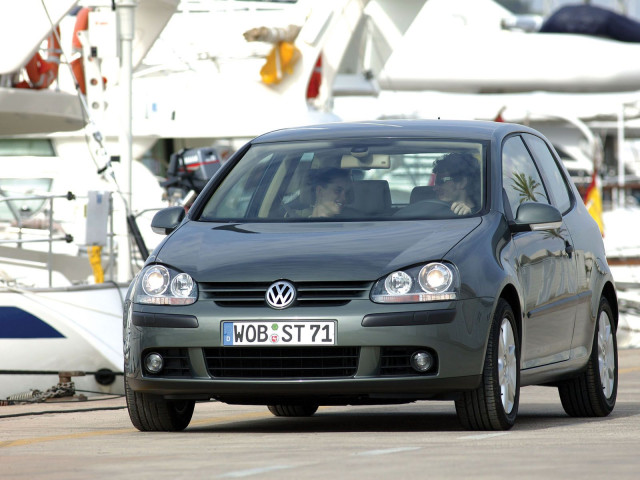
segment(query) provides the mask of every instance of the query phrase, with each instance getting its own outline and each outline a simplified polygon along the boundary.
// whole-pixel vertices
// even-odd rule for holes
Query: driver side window
[[[507,197],[512,216],[515,217],[520,204],[524,202],[531,202],[550,203],[540,175],[531,157],[520,136],[513,136],[506,140],[503,146],[502,161],[502,167],[503,189]]]

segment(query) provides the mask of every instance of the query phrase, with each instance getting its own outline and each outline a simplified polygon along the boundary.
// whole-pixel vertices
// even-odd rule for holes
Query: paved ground
[[[0,478],[4,480],[61,479],[215,479],[232,478],[265,479],[442,479],[494,478],[541,479],[638,479],[640,473],[640,349],[620,351],[620,385],[617,405],[612,415],[604,419],[576,419],[565,416],[555,388],[529,387],[522,389],[519,417],[516,426],[506,433],[466,432],[459,425],[452,402],[422,402],[403,406],[377,407],[325,407],[309,419],[274,418],[264,407],[231,406],[217,403],[198,404],[191,425],[182,433],[140,433],[132,427],[122,397],[83,402],[0,407]]]

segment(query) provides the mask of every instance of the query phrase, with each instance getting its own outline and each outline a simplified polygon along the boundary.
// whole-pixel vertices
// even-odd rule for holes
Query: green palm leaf
[[[514,173],[514,178],[512,178],[513,186],[514,190],[517,191],[520,198],[520,203],[527,201],[537,201],[536,195],[545,198],[543,193],[537,191],[542,185],[532,177],[522,173]]]

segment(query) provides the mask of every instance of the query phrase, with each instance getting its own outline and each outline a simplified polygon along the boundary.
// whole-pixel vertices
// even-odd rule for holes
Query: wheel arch
[[[603,287],[602,294],[607,300],[612,310],[614,318],[613,319],[615,325],[616,331],[618,326],[618,317],[619,313],[618,306],[617,295],[615,289],[611,281],[607,281]]]
[[[501,292],[496,301],[496,305],[500,298],[501,298],[508,302],[511,307],[513,311],[516,322],[518,340],[520,345],[522,345],[522,313],[521,304],[518,293],[515,287],[511,284],[506,284],[503,288]]]

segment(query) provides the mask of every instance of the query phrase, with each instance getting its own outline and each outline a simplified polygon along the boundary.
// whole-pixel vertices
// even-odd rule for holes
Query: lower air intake
[[[360,347],[225,347],[204,349],[209,374],[214,377],[221,378],[254,378],[258,379],[309,378],[341,378],[354,376],[357,371]]]

